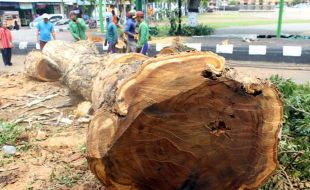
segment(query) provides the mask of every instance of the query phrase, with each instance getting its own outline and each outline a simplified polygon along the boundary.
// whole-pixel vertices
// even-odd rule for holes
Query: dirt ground
[[[58,82],[38,82],[25,77],[21,72],[23,67],[20,61],[24,58],[15,56],[13,60],[14,66],[5,68],[1,65],[0,82],[0,119],[5,121],[16,122],[19,127],[23,128],[23,132],[17,137],[16,142],[17,153],[13,156],[4,155],[2,150],[0,154],[0,189],[12,190],[57,189],[104,189],[89,170],[85,156],[86,150],[85,146],[87,126],[89,120],[88,116],[81,118],[75,118],[77,105],[82,101],[79,97],[72,95],[67,88],[63,86]]]
[[[77,106],[83,100],[73,94],[64,86],[58,82],[41,82],[33,80],[23,76],[23,63],[25,56],[13,56],[13,67],[4,67],[1,59],[0,63],[0,119],[5,121],[17,123],[18,126],[23,128],[23,132],[17,137],[16,141],[17,153],[13,156],[5,156],[1,150],[0,157],[0,189],[12,190],[57,189],[85,189],[89,190],[100,189],[104,189],[89,170],[85,156],[86,150],[85,146],[87,126],[91,116],[87,115],[77,118]],[[273,74],[279,74],[285,77],[290,77],[294,80],[300,83],[310,81],[310,66],[306,65],[293,65],[289,64],[285,65],[282,64],[234,62],[232,61],[227,64],[233,66],[242,72],[246,72],[264,78],[268,77]]]

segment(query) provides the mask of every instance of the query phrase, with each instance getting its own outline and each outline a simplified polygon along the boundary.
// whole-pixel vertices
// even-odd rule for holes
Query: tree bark
[[[211,52],[186,52],[169,55],[161,55],[156,58],[150,58],[136,54],[92,55],[80,54],[77,49],[70,60],[65,58],[65,51],[59,52],[55,56],[51,51],[43,50],[43,54],[59,65],[62,81],[71,89],[78,92],[92,102],[95,113],[88,129],[87,144],[87,159],[91,170],[108,189],[124,190],[143,189],[195,189],[199,190],[210,189],[256,189],[270,176],[277,166],[277,153],[278,137],[283,116],[283,106],[277,90],[267,81],[241,75],[232,69],[224,68],[225,59]],[[52,50],[52,44],[48,43],[46,49]]]
[[[157,56],[165,54],[171,54],[175,53],[184,52],[195,51],[195,49],[194,49],[182,44],[183,43],[176,42],[176,43],[170,46],[165,47],[162,49],[160,51]]]
[[[197,12],[198,14],[199,10],[198,9],[200,5],[200,1],[202,0],[189,0],[188,3],[188,11],[191,12]]]

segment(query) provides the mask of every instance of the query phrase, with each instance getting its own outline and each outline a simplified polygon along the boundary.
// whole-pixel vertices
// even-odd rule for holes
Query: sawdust
[[[87,127],[88,123],[86,122],[81,123],[75,120],[74,111],[79,103],[83,101],[79,98],[71,94],[69,90],[58,82],[40,82],[28,79],[21,72],[13,73],[4,72],[0,74],[0,119],[9,122],[15,121],[24,131],[17,139],[16,148],[17,146],[17,155],[9,157],[0,152],[0,189],[10,190],[23,189],[94,189],[104,189],[88,168],[87,162],[85,156],[85,147]]]

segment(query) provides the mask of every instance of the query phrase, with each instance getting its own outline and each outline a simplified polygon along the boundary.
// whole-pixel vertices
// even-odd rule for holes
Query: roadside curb
[[[301,63],[310,64],[310,48],[299,46],[289,46],[269,47],[266,45],[254,45],[234,46],[234,44],[220,45],[222,44],[210,45],[198,43],[185,43],[185,45],[200,51],[211,51],[223,56],[228,60],[256,61],[275,62],[297,63]],[[35,42],[20,42],[18,43],[14,43],[13,54],[26,54],[31,51],[37,49]],[[168,44],[159,44],[151,44],[148,52],[149,56],[154,56],[163,48],[170,45]],[[107,47],[100,43],[95,43],[100,53],[103,53],[107,51]]]

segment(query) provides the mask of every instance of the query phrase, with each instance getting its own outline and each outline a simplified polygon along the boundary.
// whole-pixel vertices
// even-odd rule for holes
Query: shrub
[[[181,36],[199,36],[210,35],[214,32],[214,28],[213,28],[206,25],[200,24],[195,27],[192,27],[187,25],[183,25],[181,32]]]
[[[159,33],[158,29],[155,25],[154,27],[149,27],[149,34],[152,36],[157,36]]]
[[[280,165],[279,169],[275,174],[260,190],[270,190],[275,189],[279,190],[292,189],[293,183],[296,187],[300,183],[307,182],[310,178],[310,166],[309,162],[310,158],[310,148],[309,144],[310,140],[310,83],[299,85],[289,79],[284,79],[276,75],[276,76],[271,77],[271,81],[277,86],[281,94],[284,105],[284,121],[282,131],[282,136],[279,145],[279,153],[278,158]]]

